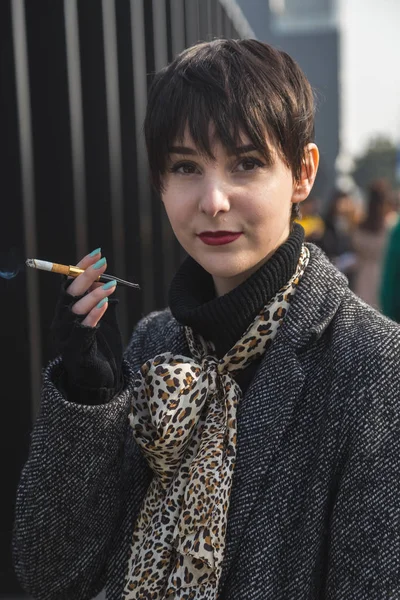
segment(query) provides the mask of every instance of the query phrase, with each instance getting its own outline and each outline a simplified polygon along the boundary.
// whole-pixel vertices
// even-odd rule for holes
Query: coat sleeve
[[[125,386],[121,393],[110,402],[97,406],[79,404],[65,399],[57,387],[57,380],[62,371],[62,360],[54,361],[44,370],[41,407],[32,432],[29,456],[21,475],[17,491],[13,538],[13,557],[16,574],[22,587],[37,600],[87,600],[94,597],[105,585],[105,567],[123,500],[123,449],[135,373],[141,364],[147,319],[143,319],[137,327],[130,343],[124,363]]]
[[[367,383],[369,377],[365,374],[365,385],[362,389],[363,401],[358,403],[351,418],[354,430],[349,439],[348,459],[342,475],[338,493],[334,505],[330,528],[330,554],[326,600],[386,600],[400,598],[400,369],[399,364],[400,334],[386,339],[386,358],[384,362],[371,356],[363,371],[372,371],[373,383]]]

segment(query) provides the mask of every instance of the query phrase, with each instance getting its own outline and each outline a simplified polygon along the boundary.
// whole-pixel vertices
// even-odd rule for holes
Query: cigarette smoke
[[[16,248],[12,248],[4,252],[0,252],[0,277],[7,280],[14,279],[22,269],[23,264]]]
[[[18,270],[10,271],[4,271],[0,270],[0,277],[2,277],[4,279],[11,279],[15,277],[18,274],[19,270],[17,269]]]

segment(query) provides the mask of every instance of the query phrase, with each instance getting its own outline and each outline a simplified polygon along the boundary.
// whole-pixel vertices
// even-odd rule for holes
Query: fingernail
[[[104,285],[102,287],[103,290],[107,290],[117,285],[117,284],[116,280],[112,280]]]
[[[102,308],[107,301],[108,303],[108,297],[103,298],[97,305],[96,308]]]
[[[100,253],[101,252],[101,248],[98,248],[94,250],[88,255],[91,257],[92,257]]]
[[[105,265],[106,263],[106,259],[107,258],[103,257],[93,265],[93,269],[99,269]]]

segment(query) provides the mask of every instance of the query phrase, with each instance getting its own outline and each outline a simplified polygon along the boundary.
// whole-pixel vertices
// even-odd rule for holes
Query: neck
[[[259,311],[279,290],[290,279],[296,268],[304,238],[304,230],[300,225],[295,224],[289,238],[276,250],[272,256],[244,281],[222,296],[217,297],[213,278],[197,263],[191,257],[187,257],[180,267],[171,284],[169,295],[169,304],[172,314],[181,324],[190,326],[208,340],[213,341],[217,349],[217,353],[221,356],[234,345]]]

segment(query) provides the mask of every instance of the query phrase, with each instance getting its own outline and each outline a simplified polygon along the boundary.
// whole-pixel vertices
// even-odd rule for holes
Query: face
[[[187,253],[199,263],[213,277],[217,295],[225,294],[241,283],[262,265],[287,238],[289,234],[292,202],[299,202],[307,196],[311,188],[301,194],[290,170],[277,155],[272,166],[267,164],[263,155],[256,151],[247,137],[242,135],[236,155],[230,155],[218,140],[211,146],[215,160],[202,156],[191,138],[187,135],[171,149],[167,171],[163,179],[164,190],[162,198],[171,225],[178,240]]]

